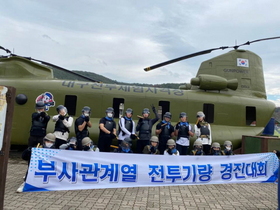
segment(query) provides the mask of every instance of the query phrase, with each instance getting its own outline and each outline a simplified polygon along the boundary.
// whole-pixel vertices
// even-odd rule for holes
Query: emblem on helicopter
[[[48,111],[50,107],[54,107],[55,106],[55,102],[54,99],[53,94],[49,92],[46,92],[41,94],[36,98],[35,103],[36,103],[40,101],[44,102],[46,111]]]
[[[237,66],[245,67],[249,67],[249,60],[248,59],[238,58],[237,59]]]

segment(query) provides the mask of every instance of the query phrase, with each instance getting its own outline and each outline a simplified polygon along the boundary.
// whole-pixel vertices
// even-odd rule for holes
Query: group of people
[[[99,133],[98,144],[94,145],[92,140],[89,136],[89,130],[92,126],[90,119],[91,109],[87,106],[83,107],[81,115],[74,121],[75,131],[75,137],[69,138],[70,128],[73,124],[73,118],[68,115],[66,107],[62,105],[56,106],[57,114],[51,118],[55,123],[54,133],[46,134],[47,127],[50,117],[46,112],[44,103],[40,101],[36,103],[36,111],[32,115],[32,123],[28,145],[30,148],[40,145],[45,148],[52,148],[72,150],[97,151],[104,152],[109,152],[115,147],[114,152],[127,153],[132,153],[132,141],[136,140],[136,153],[153,154],[186,155],[229,155],[233,154],[232,149],[232,144],[229,140],[224,142],[224,150],[222,150],[220,144],[216,142],[212,143],[211,130],[210,124],[205,121],[205,114],[201,111],[197,112],[197,120],[193,128],[188,121],[188,115],[184,112],[180,113],[178,123],[174,126],[171,124],[172,114],[167,111],[163,116],[163,120],[156,125],[155,135],[152,135],[152,129],[154,125],[159,119],[156,109],[153,105],[152,110],[155,116],[152,120],[150,117],[150,109],[144,108],[137,124],[132,120],[133,112],[132,108],[128,108],[118,122],[118,131],[114,116],[114,108],[108,107],[105,112],[105,117],[101,118],[99,122]],[[193,145],[193,148],[189,153],[190,137],[196,135],[197,138]],[[113,146],[112,143],[113,139],[118,139],[118,146]]]
[[[110,152],[113,146],[115,153],[133,153],[132,148],[132,141],[136,139],[136,152],[145,154],[166,155],[233,155],[233,149],[231,141],[225,141],[223,151],[219,143],[212,141],[210,124],[205,121],[205,115],[202,111],[197,112],[197,122],[193,127],[189,124],[186,112],[181,112],[179,116],[179,122],[174,126],[171,124],[172,114],[167,111],[163,116],[163,120],[156,125],[155,135],[152,135],[152,129],[154,125],[159,119],[156,109],[153,105],[152,110],[155,116],[152,120],[150,117],[150,109],[144,108],[142,112],[142,116],[138,116],[139,119],[136,125],[132,118],[133,114],[133,110],[129,108],[125,111],[125,115],[121,117],[118,123],[118,132],[114,116],[114,108],[108,107],[105,112],[105,117],[101,118],[99,122],[99,135],[97,147],[92,140],[89,136],[89,130],[92,126],[90,119],[91,109],[87,106],[83,107],[81,115],[74,121],[72,117],[68,115],[67,108],[62,105],[56,107],[57,114],[51,118],[55,123],[54,133],[46,133],[47,127],[50,117],[46,112],[44,102],[38,101],[35,107],[36,111],[32,115],[32,123],[30,131],[30,136],[28,140],[28,149],[24,151],[22,157],[30,163],[31,147],[38,147],[55,149],[78,150],[83,151]],[[197,138],[193,145],[193,149],[188,153],[190,142],[190,137],[196,135]],[[70,137],[70,129],[74,122],[75,129],[75,137]],[[113,139],[118,139],[118,146],[112,145]],[[17,189],[17,192],[22,192],[24,183]]]

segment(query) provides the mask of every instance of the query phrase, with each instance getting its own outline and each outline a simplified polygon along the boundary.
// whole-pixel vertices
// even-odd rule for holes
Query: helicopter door
[[[122,117],[124,108],[124,98],[113,98],[113,107],[115,114],[114,113],[114,118],[118,118]]]
[[[159,101],[159,104],[158,115],[160,119],[163,119],[163,115],[167,112],[170,112],[170,102],[168,101]]]
[[[213,123],[214,121],[214,104],[203,104],[203,111],[205,115],[205,121],[209,123]]]
[[[256,126],[256,107],[252,107],[246,106],[246,125],[255,126]]]
[[[76,110],[77,100],[77,96],[75,95],[65,95],[64,105],[67,109],[69,115],[74,116],[76,115]]]

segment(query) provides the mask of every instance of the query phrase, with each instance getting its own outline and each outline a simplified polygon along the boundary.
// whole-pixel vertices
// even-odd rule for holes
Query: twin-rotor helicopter
[[[84,76],[78,75],[85,81],[62,80],[54,78],[53,71],[50,67],[55,67],[70,74],[78,74],[47,62],[14,54],[9,50],[0,46],[9,56],[0,56],[0,85],[16,87],[16,92],[11,141],[11,145],[27,145],[31,123],[31,115],[34,111],[35,103],[42,100],[45,104],[48,114],[52,116],[56,114],[56,106],[61,104],[68,108],[68,114],[76,118],[81,114],[82,107],[87,106],[92,107],[91,120],[93,126],[89,130],[91,137],[96,144],[99,133],[98,123],[104,115],[107,107],[113,107],[115,111],[115,118],[119,118],[126,108],[133,108],[135,115],[154,103],[161,117],[167,111],[172,113],[172,121],[174,125],[178,122],[180,112],[188,112],[188,121],[193,125],[196,121],[196,112],[201,111],[205,112],[206,119],[211,125],[213,141],[222,143],[226,140],[232,141],[235,149],[240,147],[242,135],[250,135],[254,136],[260,134],[269,121],[275,109],[275,104],[267,100],[261,57],[252,52],[238,48],[244,45],[266,40],[279,39],[280,37],[272,37],[247,42],[241,45],[221,47],[202,51],[184,56],[143,69],[147,71],[182,60],[209,53],[215,50],[234,49],[226,53],[202,62],[195,78],[191,78],[190,82],[176,89],[109,84],[100,83]],[[54,123],[50,121],[48,125],[48,132],[54,132]],[[75,136],[74,127],[70,131],[70,136]]]

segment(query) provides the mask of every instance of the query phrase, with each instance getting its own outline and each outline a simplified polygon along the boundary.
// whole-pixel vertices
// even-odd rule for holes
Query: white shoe
[[[23,176],[23,178],[24,180],[26,176]]]
[[[16,192],[19,193],[23,192],[23,187],[24,189],[25,182],[23,182],[17,190]]]

